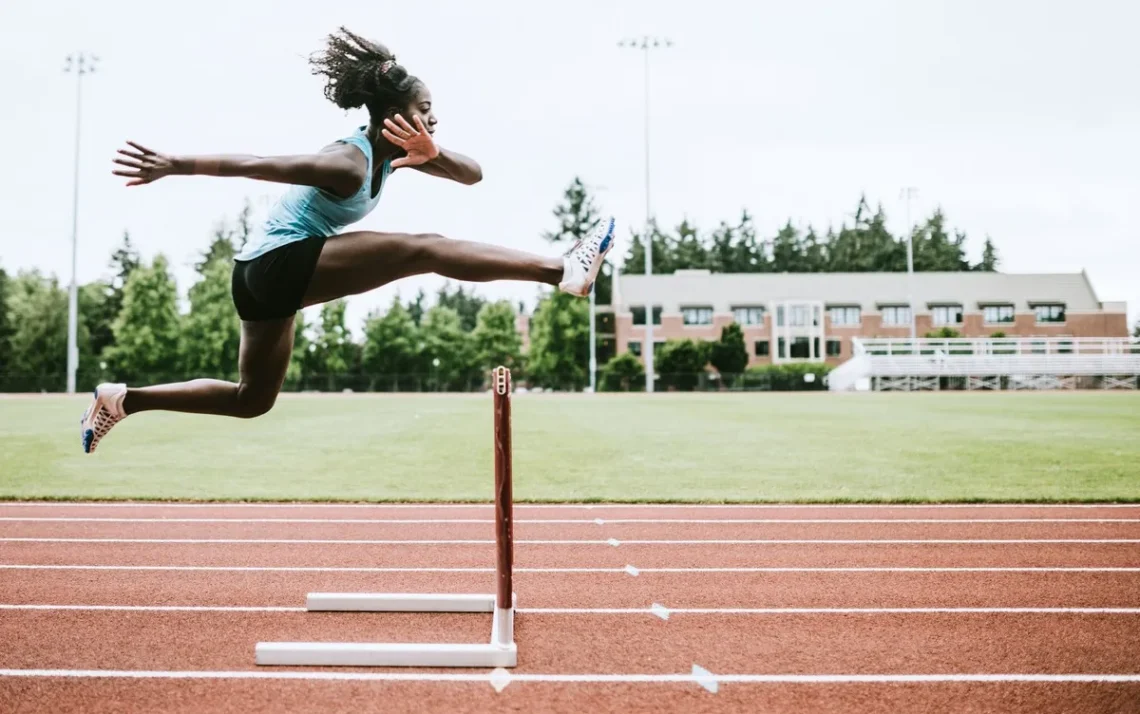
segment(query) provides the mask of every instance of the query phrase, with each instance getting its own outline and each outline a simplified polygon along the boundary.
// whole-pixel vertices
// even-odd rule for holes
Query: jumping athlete
[[[116,156],[114,174],[129,178],[127,186],[147,184],[169,175],[237,176],[292,185],[271,210],[262,228],[234,259],[231,294],[241,322],[238,383],[207,379],[138,388],[106,383],[98,386],[80,424],[83,450],[91,454],[113,426],[127,416],[147,409],[252,418],[270,411],[282,386],[293,348],[295,314],[299,309],[371,290],[408,276],[432,273],[463,281],[515,280],[549,284],[577,297],[587,296],[614,238],[614,218],[602,221],[596,230],[560,257],[545,257],[487,244],[445,238],[440,235],[339,231],[373,211],[392,172],[405,167],[471,186],[483,178],[477,161],[439,146],[433,138],[438,123],[427,86],[398,63],[387,48],[341,28],[310,61],[313,73],[326,77],[325,96],[342,109],[367,107],[370,123],[314,154],[270,157],[240,155],[174,156],[154,151],[132,142]]]

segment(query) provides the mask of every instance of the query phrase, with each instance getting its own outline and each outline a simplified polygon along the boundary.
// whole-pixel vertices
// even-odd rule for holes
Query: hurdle
[[[514,638],[513,547],[512,522],[513,512],[511,422],[511,375],[509,369],[500,365],[492,371],[495,501],[496,592],[492,594],[402,593],[308,593],[306,608],[308,612],[415,612],[492,613],[490,642],[485,644],[429,643],[334,643],[312,642],[261,642],[256,644],[255,657],[257,665],[328,666],[389,666],[497,668],[517,666],[517,648]]]

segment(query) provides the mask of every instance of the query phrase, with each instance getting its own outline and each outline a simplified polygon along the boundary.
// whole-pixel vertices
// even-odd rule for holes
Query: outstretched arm
[[[267,157],[248,155],[220,155],[174,156],[166,155],[128,141],[131,150],[120,149],[114,162],[126,168],[113,170],[113,174],[130,178],[128,186],[146,184],[168,175],[201,175],[225,177],[242,177],[274,182],[319,187],[344,196],[352,195],[366,180],[366,162],[359,152],[350,152],[339,146],[317,154]]]
[[[392,163],[392,168],[409,167],[434,176],[450,179],[468,185],[478,183],[482,178],[481,166],[473,159],[459,153],[439,147],[418,116],[414,117],[415,128],[398,114],[395,121],[385,118],[382,134],[390,142],[406,152],[406,156],[396,159]]]
[[[478,183],[482,178],[481,166],[473,159],[462,154],[440,147],[436,158],[421,164],[407,166],[427,174],[438,177],[453,180],[468,185]],[[395,161],[392,166],[396,166]]]

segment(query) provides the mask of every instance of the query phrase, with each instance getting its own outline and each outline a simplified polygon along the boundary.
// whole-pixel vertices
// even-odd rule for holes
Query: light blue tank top
[[[263,225],[253,232],[243,249],[234,259],[241,261],[251,260],[278,247],[314,236],[328,237],[335,234],[345,227],[362,219],[372,211],[378,203],[388,176],[392,171],[390,161],[386,160],[382,166],[379,180],[381,185],[374,198],[371,194],[373,183],[373,156],[371,144],[365,134],[366,127],[360,127],[354,134],[338,141],[360,148],[367,160],[367,172],[365,182],[353,196],[342,199],[315,187],[294,185],[275,203]]]

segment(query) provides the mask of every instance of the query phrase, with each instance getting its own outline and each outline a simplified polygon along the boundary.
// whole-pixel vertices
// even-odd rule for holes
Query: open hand
[[[414,117],[415,126],[414,128],[398,113],[395,121],[386,118],[384,122],[385,126],[382,130],[383,136],[390,142],[406,152],[406,156],[394,160],[391,164],[392,168],[396,168],[419,165],[435,159],[439,154],[439,148],[435,143],[431,134],[425,127],[419,116]]]
[[[130,186],[150,183],[175,172],[174,158],[146,148],[134,142],[126,141],[133,150],[119,149],[118,153],[123,156],[114,158],[113,162],[132,170],[117,169],[112,171],[113,174],[134,179],[126,184]]]

